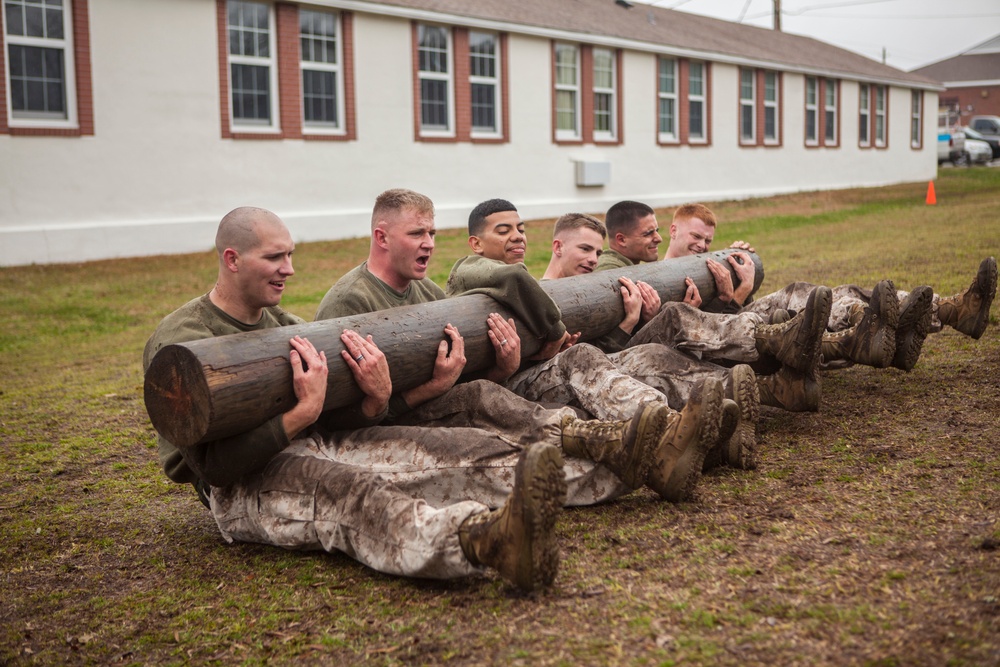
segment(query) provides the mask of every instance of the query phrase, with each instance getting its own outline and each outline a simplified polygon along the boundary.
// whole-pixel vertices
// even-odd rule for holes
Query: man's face
[[[396,214],[392,219],[380,224],[384,232],[394,278],[401,284],[425,278],[435,245],[434,239],[436,232],[435,223],[433,215],[419,212],[411,209],[404,209]]]
[[[526,248],[526,236],[524,230],[524,224],[519,215],[516,211],[505,211],[492,214],[486,217],[484,228],[480,235],[469,237],[470,245],[475,253],[487,258],[502,261],[507,264],[524,263]]]
[[[670,243],[668,249],[668,257],[680,257],[708,252],[714,237],[715,227],[707,224],[697,217],[675,220],[670,226]]]
[[[561,234],[559,238],[554,240],[553,247],[553,252],[556,258],[560,277],[592,273],[602,252],[603,238],[598,232],[592,229],[581,227]]]
[[[294,274],[292,263],[292,254],[294,250],[294,243],[286,227],[278,222],[260,223],[256,229],[259,242],[256,247],[237,255],[236,262],[238,268],[237,277],[240,293],[247,307],[253,310],[278,305],[282,298],[286,280]]]
[[[651,214],[637,220],[631,231],[627,233],[619,232],[614,236],[619,246],[618,251],[632,262],[652,262],[658,260],[658,245],[662,242],[662,238],[658,232],[658,225],[655,215]]]

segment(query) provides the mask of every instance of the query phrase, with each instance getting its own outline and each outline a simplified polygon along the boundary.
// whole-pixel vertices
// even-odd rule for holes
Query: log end
[[[190,447],[203,439],[209,428],[212,406],[212,396],[198,358],[182,345],[170,345],[161,349],[154,357],[145,375],[144,390],[144,402],[151,422],[157,432],[178,448]]]

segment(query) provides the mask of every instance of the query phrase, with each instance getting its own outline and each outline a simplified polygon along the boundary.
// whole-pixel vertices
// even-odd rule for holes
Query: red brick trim
[[[0,134],[9,134],[13,136],[51,136],[68,137],[91,136],[95,133],[95,121],[93,108],[92,71],[89,26],[89,0],[73,0],[71,17],[73,40],[74,74],[75,75],[77,128],[10,127],[6,109],[7,97],[7,75],[0,77]],[[0,29],[0,72],[6,72],[5,61],[6,53],[5,30]]]
[[[301,57],[301,49],[299,37],[299,6],[284,2],[275,3],[276,54],[278,107],[278,115],[282,138],[299,139],[303,138],[303,113],[301,99],[302,92],[300,63]]]
[[[593,65],[593,54],[591,45],[578,45],[580,57],[580,98],[581,120],[581,143],[593,143],[594,121]]]
[[[454,102],[454,141],[468,142],[471,138],[471,86],[469,79],[471,74],[469,45],[470,41],[468,28],[460,28],[456,27],[452,29],[452,42],[453,70],[452,75]]]
[[[234,138],[231,130],[229,78],[227,19],[227,0],[216,0],[216,11],[218,46],[217,50],[218,56],[220,118],[221,138],[228,139]]]

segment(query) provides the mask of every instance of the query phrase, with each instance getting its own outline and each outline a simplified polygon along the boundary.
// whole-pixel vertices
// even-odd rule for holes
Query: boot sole
[[[669,415],[671,411],[666,405],[652,402],[644,405],[640,408],[639,422],[635,430],[635,441],[625,467],[629,474],[624,474],[621,478],[623,483],[633,489],[641,488],[646,482],[655,457],[657,448],[669,425]]]
[[[826,328],[832,306],[832,292],[828,287],[818,286],[812,292],[803,311],[804,320],[797,336],[798,347],[801,351],[800,355],[786,363],[793,368],[811,374],[815,373],[819,364],[822,340],[822,335]]]
[[[922,350],[923,343],[929,332],[931,320],[931,311],[933,299],[933,289],[928,286],[921,286],[909,294],[900,307],[900,313],[896,336],[896,349],[893,359],[892,366],[908,372],[914,367]]]
[[[687,402],[689,406],[693,403],[699,406],[699,414],[697,430],[692,441],[680,456],[667,482],[666,487],[661,495],[666,500],[672,502],[680,502],[690,497],[701,473],[706,455],[718,440],[722,416],[722,407],[724,392],[722,385],[718,380],[710,379],[705,381],[692,392],[692,398]]]
[[[878,368],[884,368],[891,365],[896,351],[896,338],[899,319],[899,304],[898,295],[894,285],[891,280],[883,280],[878,283],[876,289],[878,296],[873,295],[872,309],[879,322],[878,330],[873,334],[873,343],[870,349],[874,352],[869,365]]]
[[[978,313],[971,331],[968,335],[977,341],[985,332],[989,318],[989,311],[995,296],[998,277],[997,261],[991,257],[982,261],[977,274],[976,281],[982,300]]]
[[[529,540],[530,558],[521,560],[530,563],[530,572],[519,571],[515,583],[520,588],[530,591],[551,585],[555,579],[558,572],[560,556],[555,530],[556,521],[565,503],[567,489],[562,455],[556,447],[545,445],[535,445],[526,451],[521,461],[520,478],[524,487],[521,494],[522,519]]]
[[[732,467],[740,469],[756,469],[756,425],[759,420],[760,410],[760,399],[756,376],[751,367],[744,365],[737,365],[731,370],[733,398],[740,408],[741,420],[736,432],[730,440],[728,453],[729,463]]]

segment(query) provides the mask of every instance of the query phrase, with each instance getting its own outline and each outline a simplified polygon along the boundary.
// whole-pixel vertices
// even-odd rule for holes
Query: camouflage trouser
[[[666,302],[661,308],[660,312],[634,335],[627,346],[629,348],[648,343],[658,343],[685,353],[699,360],[726,360],[739,363],[748,363],[758,360],[759,356],[756,347],[755,330],[763,321],[759,315],[750,312],[734,315],[707,313],[681,302]]]
[[[576,417],[577,413],[571,408],[547,409],[518,395],[495,383],[483,379],[457,385],[443,395],[399,417],[395,423],[416,426],[455,428],[468,427],[487,430],[518,449],[536,442],[541,442],[562,448],[562,422],[565,417]],[[568,488],[566,504],[570,506],[587,506],[610,500],[630,492],[629,488],[604,466],[590,461],[569,457],[564,454],[564,467]]]
[[[523,398],[540,403],[578,407],[598,419],[616,421],[630,419],[643,402],[652,401],[666,402],[665,394],[619,371],[604,353],[596,347],[586,344],[577,344],[544,362],[517,373],[508,380],[507,388]]]
[[[754,312],[767,321],[773,312],[779,309],[798,311],[805,307],[808,296],[816,286],[805,282],[795,282],[778,291],[757,299],[743,308],[744,312]],[[856,285],[841,285],[832,289],[833,302],[827,328],[831,331],[839,331],[850,327],[849,318],[853,308],[868,306],[873,291]],[[940,331],[943,326],[938,316],[938,296],[935,292],[932,299],[930,332],[935,333]],[[900,303],[909,295],[908,291],[896,290]]]
[[[656,389],[666,396],[670,407],[679,412],[688,401],[692,390],[697,384],[708,378],[716,378],[726,387],[730,381],[729,369],[709,362],[699,361],[664,345],[647,343],[607,355],[620,371],[643,383]]]

